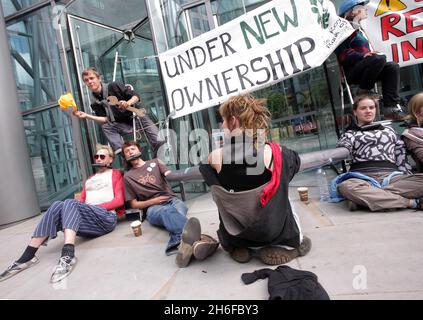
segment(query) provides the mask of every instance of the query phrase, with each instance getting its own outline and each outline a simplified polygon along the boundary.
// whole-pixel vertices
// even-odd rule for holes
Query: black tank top
[[[234,145],[235,140],[231,139],[230,143],[224,145],[223,150],[223,159],[221,169],[217,176],[220,183],[226,190],[243,191],[256,188],[270,181],[272,174],[270,170],[265,167],[264,162],[264,146],[255,152],[251,148],[253,147],[249,144]],[[251,150],[250,153],[242,150]],[[258,162],[260,165],[256,166]],[[249,169],[247,175],[247,169]],[[273,161],[273,156],[271,161]]]

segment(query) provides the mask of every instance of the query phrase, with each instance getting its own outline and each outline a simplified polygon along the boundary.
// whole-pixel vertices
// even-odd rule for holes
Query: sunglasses
[[[101,155],[96,154],[94,157],[95,160],[102,159],[100,160],[104,160],[106,157],[106,155],[100,154]]]

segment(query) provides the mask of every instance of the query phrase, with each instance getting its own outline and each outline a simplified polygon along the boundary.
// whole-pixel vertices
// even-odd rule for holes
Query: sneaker
[[[262,262],[268,265],[279,265],[287,263],[299,256],[299,250],[295,249],[289,250],[285,248],[276,246],[268,246],[260,249],[259,252],[259,257]]]
[[[175,262],[179,268],[183,268],[187,266],[190,262],[193,254],[193,244],[201,238],[201,226],[199,221],[196,217],[191,217],[186,223],[183,229],[182,234],[182,240],[178,248],[178,253],[177,253]]]
[[[354,202],[350,200],[347,200],[347,202],[348,210],[352,212],[355,211],[359,210],[358,209],[358,205]]]
[[[173,255],[178,253],[178,250],[180,243],[178,243],[170,247],[165,250],[165,254],[168,256]]]
[[[236,261],[240,263],[245,263],[249,262],[252,258],[252,251],[248,248],[234,248],[230,253],[231,258]]]
[[[193,243],[193,253],[194,257],[198,260],[203,260],[209,256],[211,256],[217,249],[219,245],[219,243],[215,239],[210,236],[203,234],[202,233],[201,238],[201,239]]]
[[[416,199],[417,207],[414,209],[419,210],[423,210],[423,198],[418,198],[420,199]]]
[[[122,151],[122,149],[120,148],[114,151],[115,156],[118,156]]]
[[[28,268],[34,265],[39,262],[39,260],[35,255],[32,259],[24,263],[19,263],[15,261],[15,262],[6,269],[0,276],[0,282],[5,280]]]
[[[397,104],[396,106],[388,107],[384,108],[384,113],[383,111],[384,117],[384,119],[389,119],[395,122],[399,122],[404,120],[403,119],[407,116],[407,114],[404,110],[404,109],[401,105]]]
[[[59,259],[59,262],[54,271],[52,274],[50,282],[55,283],[60,281],[68,276],[72,271],[74,267],[77,262],[77,258],[75,257],[71,258],[68,256],[64,256]]]

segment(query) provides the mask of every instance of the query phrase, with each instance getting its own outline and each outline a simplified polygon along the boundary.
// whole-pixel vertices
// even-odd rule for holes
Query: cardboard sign
[[[387,60],[396,62],[403,66],[423,63],[423,0],[371,0],[368,6],[368,15],[367,19],[363,20],[362,24],[372,45],[374,50],[382,52],[386,54]]]

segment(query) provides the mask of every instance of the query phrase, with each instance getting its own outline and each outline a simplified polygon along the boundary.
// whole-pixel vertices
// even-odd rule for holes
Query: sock
[[[20,263],[24,263],[30,260],[34,257],[36,252],[37,252],[38,248],[33,247],[31,246],[27,246],[27,247],[22,255],[16,262]]]
[[[73,244],[65,244],[62,249],[61,257],[68,256],[72,259],[74,256],[74,249],[75,249]]]

